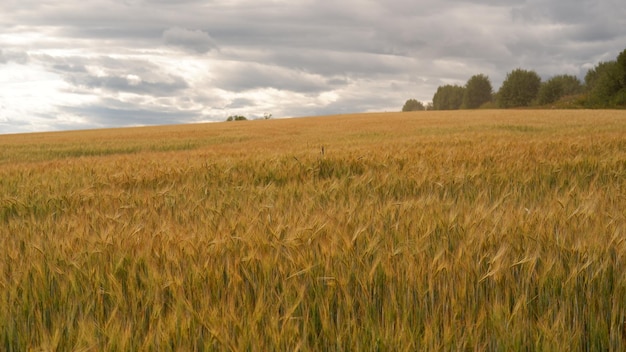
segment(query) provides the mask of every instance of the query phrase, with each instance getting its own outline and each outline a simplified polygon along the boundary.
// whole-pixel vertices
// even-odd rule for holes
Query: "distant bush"
[[[232,115],[228,117],[226,121],[244,121],[248,120],[245,116],[237,115]]]
[[[582,94],[570,95],[561,97],[560,99],[551,104],[551,108],[560,109],[581,109],[586,107],[587,95],[583,93]]]
[[[558,75],[541,84],[537,97],[537,104],[542,105],[551,104],[566,96],[570,96],[582,93],[583,89],[582,83],[580,81],[577,77],[570,75]]]
[[[488,101],[479,106],[479,109],[497,109],[498,107],[495,101]]]
[[[414,99],[411,99],[407,100],[402,109],[403,112],[416,111],[421,111],[425,110],[425,107],[423,103]]]

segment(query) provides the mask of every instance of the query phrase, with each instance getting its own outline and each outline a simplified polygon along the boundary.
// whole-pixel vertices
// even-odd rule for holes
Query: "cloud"
[[[46,65],[53,71],[61,75],[66,81],[78,89],[87,92],[92,92],[97,89],[117,93],[123,92],[154,96],[158,97],[175,95],[188,88],[189,84],[180,76],[164,72],[162,67],[143,59],[126,58],[122,59],[107,56],[91,57],[70,56],[66,57],[57,57],[46,55],[37,57],[40,62]]]
[[[518,67],[535,70],[543,77],[564,73],[582,76],[599,61],[613,60],[626,46],[626,9],[619,0],[528,0],[524,1],[454,0],[423,0],[417,5],[411,0],[370,1],[366,0],[325,1],[239,0],[123,0],[60,0],[50,3],[33,0],[0,2],[0,103],[2,107],[2,132],[11,131],[11,121],[26,117],[31,123],[15,124],[15,130],[63,129],[75,127],[184,122],[192,120],[223,120],[228,114],[297,116],[344,112],[399,110],[407,98],[429,101],[440,84],[463,84],[474,74],[483,73],[488,75],[496,91],[509,71]]]
[[[217,45],[215,41],[208,33],[198,30],[190,30],[178,27],[173,27],[164,31],[162,38],[166,44],[179,47],[199,53],[205,53],[217,48]]]
[[[26,53],[17,51],[7,51],[0,49],[0,64],[6,64],[10,62],[13,62],[19,64],[23,64],[23,65],[28,63],[29,59],[28,55]]]
[[[114,92],[125,92],[155,96],[171,96],[184,89],[189,87],[181,77],[171,77],[169,81],[155,82],[145,81],[139,76],[133,74],[129,74],[124,76],[95,76],[86,74],[72,77],[69,81],[76,86],[87,90],[102,89]]]
[[[189,123],[197,121],[199,117],[199,113],[171,110],[172,111],[144,109],[138,107],[120,108],[106,106],[99,104],[94,105],[82,106],[70,106],[60,109],[65,113],[77,116],[89,121],[91,128],[97,127],[116,126],[122,127],[127,126],[161,125],[166,124]]]
[[[259,63],[245,62],[229,62],[221,64],[219,72],[215,72],[215,84],[225,90],[237,92],[257,89],[262,88],[271,88],[279,90],[284,90],[302,93],[313,93],[326,90],[328,87],[325,78],[319,75],[277,66],[272,66]]]
[[[246,108],[252,106],[256,104],[256,101],[252,99],[246,98],[235,98],[225,107],[228,109],[235,109]]]
[[[77,105],[64,105],[59,107],[59,114],[66,116],[66,119],[73,119],[79,121],[83,121],[90,128],[113,126],[131,126],[156,125],[182,123],[191,123],[202,119],[202,111],[196,107],[181,107],[174,104],[166,99],[143,99],[137,96],[129,98],[124,96],[112,96]]]

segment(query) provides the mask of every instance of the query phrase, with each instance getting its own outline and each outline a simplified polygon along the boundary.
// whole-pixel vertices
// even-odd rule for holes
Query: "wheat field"
[[[362,114],[308,118],[0,136],[0,332],[0,351],[71,351],[289,351],[542,350],[626,350],[626,111],[483,110],[473,111]]]

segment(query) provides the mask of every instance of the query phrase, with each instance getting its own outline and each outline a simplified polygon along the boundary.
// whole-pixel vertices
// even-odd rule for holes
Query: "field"
[[[209,124],[0,136],[0,350],[118,351],[139,350],[178,351],[188,350],[331,351],[497,350],[626,350],[626,111],[479,111],[370,114]]]

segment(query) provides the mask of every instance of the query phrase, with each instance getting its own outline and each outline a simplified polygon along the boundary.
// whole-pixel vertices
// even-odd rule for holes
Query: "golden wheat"
[[[626,343],[626,115],[623,111],[478,111],[348,115],[316,118],[0,136],[0,248],[5,257],[0,262],[0,343],[3,350],[517,350],[625,350]]]

